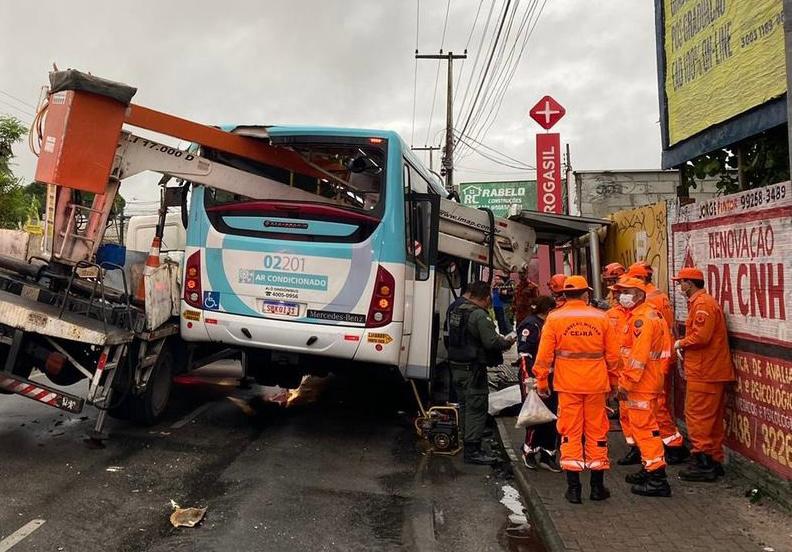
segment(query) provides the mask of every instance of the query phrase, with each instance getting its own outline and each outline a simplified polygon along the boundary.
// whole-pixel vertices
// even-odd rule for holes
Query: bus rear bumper
[[[394,365],[398,364],[401,344],[402,322],[394,322],[382,328],[370,329],[359,327],[335,326],[284,320],[261,319],[211,311],[202,311],[201,320],[188,324],[182,316],[181,323],[181,335],[186,341],[201,342],[207,341],[242,347],[247,347],[371,362]]]

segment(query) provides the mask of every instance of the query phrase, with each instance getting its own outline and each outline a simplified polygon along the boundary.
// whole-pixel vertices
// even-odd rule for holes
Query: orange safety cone
[[[145,302],[145,278],[153,273],[153,269],[160,267],[160,260],[161,238],[157,236],[155,236],[152,241],[150,251],[145,263],[143,272],[135,294],[135,299],[143,303]]]

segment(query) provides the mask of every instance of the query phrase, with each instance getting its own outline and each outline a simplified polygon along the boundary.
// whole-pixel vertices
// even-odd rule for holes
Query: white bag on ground
[[[521,428],[528,427],[557,420],[557,416],[547,407],[534,389],[530,389],[528,393],[518,416],[515,428]]]
[[[497,414],[502,410],[521,403],[521,397],[519,385],[514,385],[494,392],[489,394],[488,409],[488,413],[493,416]]]

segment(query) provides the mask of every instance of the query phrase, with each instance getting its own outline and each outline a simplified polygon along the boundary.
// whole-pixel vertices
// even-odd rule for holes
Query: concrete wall
[[[602,218],[614,212],[642,206],[668,199],[674,199],[679,178],[678,170],[663,171],[657,170],[635,170],[633,171],[575,171],[575,176],[582,215]],[[690,192],[690,196],[697,201],[707,200],[717,195],[716,179],[700,181],[698,187]]]

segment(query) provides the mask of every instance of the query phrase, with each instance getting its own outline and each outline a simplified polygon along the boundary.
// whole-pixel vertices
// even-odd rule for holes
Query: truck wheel
[[[167,343],[163,347],[154,366],[145,390],[140,395],[129,392],[120,404],[109,412],[113,417],[129,420],[142,425],[152,425],[160,419],[166,410],[171,393],[173,370],[173,355]]]

